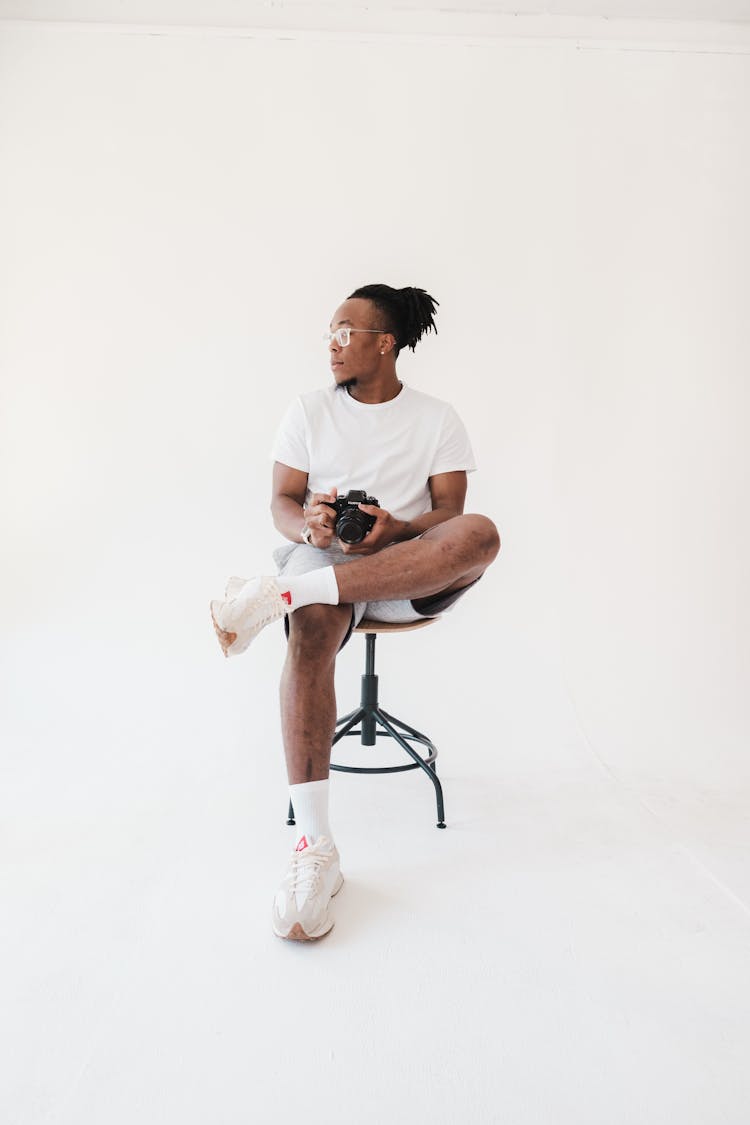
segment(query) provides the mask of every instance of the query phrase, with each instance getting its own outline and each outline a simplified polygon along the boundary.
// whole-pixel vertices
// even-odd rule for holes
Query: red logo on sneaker
[[[306,849],[309,845],[306,836],[303,835],[300,839],[297,845],[295,851],[300,852]]]
[[[285,601],[287,605],[291,606],[292,602],[291,591],[285,591],[280,594],[281,598]]]

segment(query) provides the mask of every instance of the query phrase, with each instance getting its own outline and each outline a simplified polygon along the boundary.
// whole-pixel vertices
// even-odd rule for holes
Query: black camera
[[[344,496],[337,497],[335,501],[327,504],[337,512],[334,528],[336,534],[340,540],[348,544],[359,544],[375,524],[375,517],[364,512],[358,507],[359,503],[380,507],[378,501],[361,490],[351,490]]]

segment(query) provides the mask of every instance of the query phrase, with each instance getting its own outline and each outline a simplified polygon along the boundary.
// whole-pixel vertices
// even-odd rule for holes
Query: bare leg
[[[289,616],[290,632],[286,659],[281,681],[281,718],[289,784],[295,784],[325,779],[329,776],[331,746],[336,724],[336,706],[334,684],[335,657],[351,621],[352,606],[345,604],[334,606],[316,604],[300,608]]]
[[[462,515],[449,520],[427,531],[420,539],[391,545],[375,554],[334,566],[341,603],[407,598],[415,600],[438,593],[460,589],[478,578],[499,553],[500,539],[494,524],[482,515]]]

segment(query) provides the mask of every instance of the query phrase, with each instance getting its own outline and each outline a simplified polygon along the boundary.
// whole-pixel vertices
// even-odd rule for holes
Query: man
[[[336,655],[366,611],[368,617],[386,621],[409,621],[443,612],[477,581],[500,550],[495,524],[482,515],[463,515],[468,472],[476,468],[466,431],[451,405],[401,384],[396,372],[396,359],[403,346],[414,348],[425,331],[434,330],[435,301],[422,289],[370,285],[356,290],[336,309],[327,335],[334,385],[299,397],[288,410],[275,439],[271,509],[276,527],[290,542],[273,553],[280,572],[276,578],[229,579],[225,600],[210,603],[214,626],[225,657],[241,654],[265,625],[284,617],[289,646],[281,683],[282,727],[291,797],[300,834],[288,872],[273,904],[275,934],[293,940],[317,939],[331,930],[330,900],[344,882],[328,819],[329,762],[336,719],[334,672]],[[337,538],[337,511],[331,504],[356,488],[380,503],[355,505],[372,525],[359,543]]]

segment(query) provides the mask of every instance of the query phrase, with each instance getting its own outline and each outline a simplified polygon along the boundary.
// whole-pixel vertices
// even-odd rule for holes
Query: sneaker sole
[[[224,604],[219,600],[214,600],[210,603],[211,617],[220,645],[226,659],[244,653],[258,634],[262,631],[261,628],[245,629],[239,633],[226,630],[219,625],[216,619],[215,612]],[[225,645],[226,639],[229,639],[229,643]]]
[[[237,634],[223,630],[218,623],[214,614],[214,606],[220,606],[222,603],[216,600],[210,603],[210,608],[212,623],[224,656],[228,659],[231,650],[237,639]],[[225,643],[229,638],[229,644]]]
[[[225,657],[231,657],[244,653],[266,625],[277,618],[269,618],[250,627],[241,623],[237,624],[237,631],[228,630],[222,627],[217,620],[217,616],[226,602],[216,599],[210,602],[211,618],[221,647]],[[230,578],[228,588],[236,589],[241,580],[237,578]],[[282,606],[279,611],[278,618],[282,617],[287,610]]]
[[[274,923],[273,930],[275,935],[284,940],[299,941],[307,942],[319,940],[331,932],[334,926],[334,922],[331,918],[330,926],[318,933],[307,934],[300,923],[296,923],[285,933],[278,930]],[[343,885],[344,879],[342,874],[339,874],[339,879],[331,895],[332,899],[338,893]]]

